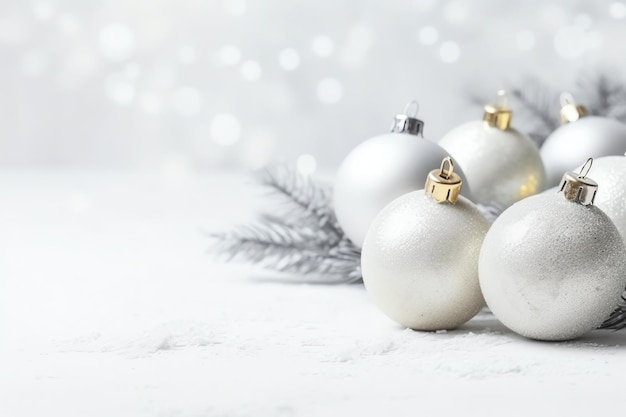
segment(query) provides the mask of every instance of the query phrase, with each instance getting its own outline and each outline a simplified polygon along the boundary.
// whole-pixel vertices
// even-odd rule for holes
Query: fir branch
[[[239,260],[280,272],[306,275],[313,282],[336,283],[352,283],[361,281],[360,260],[360,250],[345,235],[338,224],[331,202],[331,192],[329,188],[314,182],[314,181],[284,166],[271,171],[267,169],[261,177],[261,184],[266,187],[271,195],[279,196],[284,205],[272,214],[262,212],[255,223],[240,226],[229,232],[215,233],[209,235],[215,242],[214,249],[228,261]]]
[[[612,77],[610,77],[605,74],[598,74],[590,76],[583,77],[578,81],[579,89],[580,102],[587,107],[589,114],[614,118],[623,122],[626,122],[626,86],[623,82],[617,81]]]
[[[522,88],[515,88],[511,89],[511,96],[520,104],[522,113],[531,121],[531,124],[535,127],[527,133],[540,147],[544,140],[560,125],[559,119],[554,115],[558,115],[558,94],[555,93],[542,83],[535,79],[531,79],[526,87]]]
[[[260,177],[261,184],[269,189],[269,193],[280,195],[285,203],[294,210],[286,210],[286,221],[297,223],[304,221],[314,222],[322,230],[332,235],[335,240],[341,239],[344,233],[338,223],[332,205],[330,188],[316,183],[308,176],[300,175],[286,166],[280,166],[274,170],[266,169]]]

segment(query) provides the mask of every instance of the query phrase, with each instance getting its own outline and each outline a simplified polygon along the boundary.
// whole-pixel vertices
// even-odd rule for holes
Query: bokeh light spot
[[[327,57],[331,55],[334,51],[334,44],[333,40],[329,36],[323,35],[318,35],[313,38],[311,42],[311,46],[314,53],[320,57]]]
[[[99,43],[102,54],[107,58],[114,61],[121,61],[130,58],[134,51],[135,43],[134,34],[129,27],[120,23],[111,23],[101,29],[99,35]]]
[[[621,2],[618,1],[611,3],[609,7],[609,13],[613,18],[618,19],[624,19],[626,16],[626,5]]]
[[[210,133],[213,141],[217,144],[224,147],[233,145],[239,141],[241,134],[241,125],[238,119],[234,115],[225,113],[223,114],[219,114],[214,117],[210,125]]]
[[[443,9],[443,16],[446,21],[452,23],[460,23],[465,21],[469,18],[470,10],[470,4],[468,1],[460,0],[452,0],[445,5]]]
[[[307,154],[301,154],[297,159],[296,165],[297,169],[301,174],[306,175],[310,175],[316,172],[317,166],[317,162],[314,156]]]
[[[133,84],[128,81],[118,74],[113,74],[108,76],[105,82],[105,92],[108,98],[120,106],[127,106],[133,101],[135,93]]]
[[[255,81],[260,79],[262,72],[261,66],[258,62],[249,60],[242,63],[240,69],[240,73],[243,79],[249,81]]]
[[[338,102],[342,99],[343,95],[343,87],[341,83],[337,80],[333,78],[324,78],[318,83],[317,88],[317,95],[319,100],[324,103],[328,104],[332,104]]]
[[[441,60],[446,63],[453,63],[459,60],[461,53],[460,47],[456,42],[452,41],[447,41],[442,43],[439,49],[439,55]]]
[[[436,28],[432,26],[424,26],[418,33],[418,39],[420,43],[427,46],[435,44],[439,38],[439,34]]]
[[[44,20],[48,20],[52,18],[54,14],[54,7],[52,3],[45,1],[39,1],[33,4],[32,9],[34,15],[37,19]]]
[[[233,45],[226,45],[219,49],[218,56],[218,60],[221,65],[231,66],[235,65],[239,63],[241,59],[241,54],[240,49]]]
[[[281,67],[286,71],[292,71],[296,69],[300,64],[300,57],[298,53],[295,49],[290,48],[286,48],[280,52],[278,60]]]

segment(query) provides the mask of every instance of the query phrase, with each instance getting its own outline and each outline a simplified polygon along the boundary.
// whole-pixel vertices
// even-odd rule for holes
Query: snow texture
[[[0,173],[0,383],[0,417],[60,416],[121,417],[287,416],[542,415],[604,415],[619,412],[626,362],[626,332],[595,331],[580,340],[564,343],[537,343],[512,334],[489,315],[483,313],[458,330],[432,333],[401,329],[378,311],[361,286],[331,286],[287,284],[268,274],[246,268],[214,264],[206,251],[208,243],[201,231],[227,227],[229,222],[249,216],[259,195],[243,186],[241,178],[132,175],[74,172],[21,172]]]

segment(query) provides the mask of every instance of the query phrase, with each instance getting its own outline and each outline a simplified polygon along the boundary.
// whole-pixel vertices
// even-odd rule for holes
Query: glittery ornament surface
[[[362,251],[362,269],[365,285],[373,300],[383,312],[395,321],[407,327],[419,330],[453,329],[473,317],[484,304],[478,282],[477,268],[479,250],[489,224],[471,201],[461,196],[455,205],[444,203],[439,204],[419,190],[405,195],[393,201],[376,217],[367,235]]]
[[[611,219],[618,229],[623,239],[626,240],[626,156],[605,156],[594,160],[588,176],[596,181],[599,185],[595,200],[596,206],[603,210]],[[580,172],[578,167],[574,172]]]
[[[563,172],[572,170],[591,157],[595,158],[608,155],[623,155],[626,150],[626,126],[619,122],[611,119],[602,117],[587,116],[576,121],[561,126],[548,137],[541,148],[541,155],[547,172],[548,186],[556,186],[562,178]]]
[[[545,182],[545,173],[538,149],[530,139],[521,133],[513,129],[502,130],[492,127],[481,121],[472,121],[459,126],[448,133],[439,142],[463,168],[466,175],[466,180],[472,185],[472,193],[475,202],[487,205],[493,205],[504,209],[519,200],[543,190]]]
[[[488,305],[501,322],[512,330],[526,337],[543,340],[565,340],[575,338],[599,326],[615,307],[626,284],[626,250],[618,231],[609,218],[596,206],[585,206],[566,200],[561,193],[551,193],[530,197],[510,207],[494,222],[485,239],[480,255],[479,268],[481,288]]]
[[[436,144],[418,136],[401,133],[389,133],[374,137],[360,144],[345,159],[338,172],[334,189],[334,207],[339,222],[348,237],[359,247],[363,244],[368,228],[376,215],[390,202],[403,194],[423,188],[429,172],[440,166],[442,159],[448,156],[447,152]],[[455,164],[455,171],[464,178],[463,169]],[[469,197],[469,187],[464,184],[462,194]]]

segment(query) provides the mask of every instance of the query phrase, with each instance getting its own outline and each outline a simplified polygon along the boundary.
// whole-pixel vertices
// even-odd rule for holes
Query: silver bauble
[[[511,110],[503,105],[486,105],[483,120],[468,122],[450,131],[438,142],[463,168],[467,181],[471,184],[474,202],[503,209],[524,198],[542,191],[545,184],[545,172],[538,149],[529,137],[509,126],[512,114]]]
[[[433,166],[437,166],[448,153],[438,145],[421,137],[423,123],[417,119],[404,115],[398,115],[392,128],[392,132],[374,137],[359,144],[343,161],[338,171],[334,186],[334,207],[338,222],[350,240],[358,246],[362,245],[371,222],[384,206],[394,199],[408,192],[423,188],[425,179]],[[471,198],[467,186],[462,193]],[[463,172],[458,166],[456,171]]]
[[[391,319],[408,328],[430,331],[455,328],[473,317],[484,305],[478,282],[477,265],[479,250],[489,224],[473,203],[460,195],[456,204],[440,203],[420,190],[403,195],[386,206],[373,221],[364,243],[361,258],[363,278],[366,288],[376,305]]]
[[[541,340],[566,340],[578,337],[600,325],[615,308],[626,285],[626,248],[615,225],[601,209],[593,205],[583,205],[565,198],[584,198],[588,204],[593,198],[593,194],[578,191],[578,185],[562,192],[532,196],[511,206],[496,219],[486,236],[480,253],[479,270],[481,288],[488,306],[504,325],[523,336]]]
[[[589,157],[593,158],[610,155],[622,155],[626,150],[626,126],[618,121],[603,117],[585,116],[576,121],[563,125],[554,131],[546,140],[541,148],[541,154],[547,173],[548,187],[557,185],[564,171],[571,170],[579,165],[581,161]]]
[[[619,156],[607,156],[595,159],[588,175],[596,181],[599,185],[594,204],[602,210],[613,222],[617,228],[623,240],[626,241],[626,156],[621,155]]]

